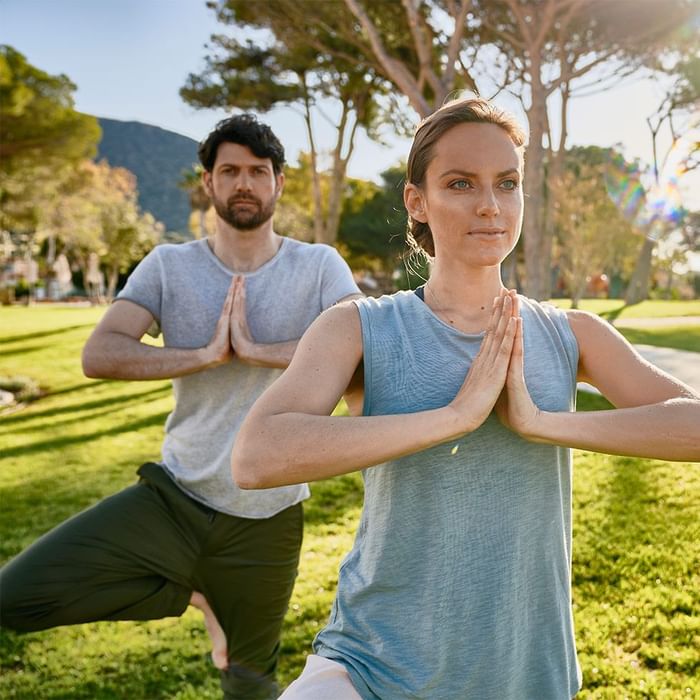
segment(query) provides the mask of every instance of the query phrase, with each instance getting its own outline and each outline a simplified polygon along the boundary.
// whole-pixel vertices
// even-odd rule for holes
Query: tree
[[[589,76],[605,65],[607,85],[654,54],[663,40],[693,12],[687,0],[671,0],[665,3],[643,0],[630,12],[629,4],[620,0],[407,0],[390,3],[370,3],[365,0],[329,0],[314,5],[315,24],[308,23],[309,2],[271,0],[267,2],[245,3],[248,7],[285,7],[288,31],[304,31],[306,44],[318,52],[371,71],[401,93],[420,118],[429,115],[455,90],[484,88],[483,93],[493,95],[506,88],[513,90],[525,101],[531,133],[530,151],[526,164],[530,198],[527,203],[524,233],[526,268],[526,290],[533,296],[546,297],[552,232],[546,225],[545,137],[549,134],[549,150],[553,150],[547,99],[561,88],[562,129],[559,150],[562,154],[566,135],[566,115],[573,84],[588,75],[587,89],[600,80]],[[350,52],[339,47],[339,40],[353,48]]]
[[[692,52],[678,56],[675,66],[676,79],[662,100],[655,114],[647,118],[652,144],[653,164],[649,199],[655,198],[657,203],[665,203],[661,195],[664,189],[673,188],[679,178],[698,167],[698,155],[700,151],[700,135],[696,111],[700,101],[700,58]],[[652,265],[652,257],[658,240],[666,233],[673,229],[672,221],[662,207],[661,211],[650,211],[646,221],[641,224],[646,231],[644,242],[640,250],[635,269],[625,294],[626,304],[634,304],[647,298],[649,291],[649,282]],[[664,125],[669,128],[672,143],[661,160],[658,151],[658,136]],[[684,129],[678,129],[678,120],[684,121]]]
[[[691,4],[685,0],[670,0],[664,3],[647,0],[635,3],[634,12],[626,0],[502,0],[498,2],[482,0],[475,15],[479,40],[497,48],[501,57],[501,74],[496,80],[521,100],[528,119],[530,136],[525,168],[525,181],[529,196],[523,226],[527,293],[537,298],[546,298],[549,294],[554,207],[551,191],[564,171],[569,104],[575,96],[608,89],[644,65],[655,64],[659,53],[675,41],[674,33],[692,14]],[[557,139],[552,127],[554,121],[560,127]],[[551,108],[558,108],[558,119],[553,119]]]
[[[76,86],[64,75],[52,76],[28,63],[24,55],[7,45],[0,45],[0,127],[2,131],[0,142],[0,229],[8,231],[15,249],[25,257],[30,268],[36,266],[33,258],[43,235],[40,229],[49,212],[60,202],[59,194],[74,178],[76,165],[82,160],[94,156],[101,131],[95,118],[75,112],[72,94]],[[49,245],[49,255],[53,254],[54,247]]]
[[[73,167],[83,159],[94,157],[101,132],[95,117],[76,113],[72,96],[75,86],[65,75],[52,76],[28,63],[23,55],[10,46],[0,45],[0,123],[3,129],[0,145],[0,226],[8,230],[31,233],[37,226],[41,211],[51,199],[60,183],[71,176]]]
[[[100,233],[98,254],[102,263],[107,269],[107,287],[106,296],[110,299],[114,297],[119,274],[126,272],[133,263],[143,258],[145,254],[153,248],[162,236],[164,228],[150,213],[140,213],[137,200],[136,177],[125,168],[111,168],[105,161],[96,165],[92,191],[97,200],[99,229]]]
[[[392,273],[396,268],[405,249],[405,234],[407,218],[403,202],[403,187],[405,168],[402,164],[384,171],[381,175],[383,183],[379,186],[371,182],[360,180],[349,181],[350,194],[345,201],[339,234],[339,239],[347,253],[346,257],[354,269],[368,268],[376,272]]]
[[[77,87],[64,75],[52,76],[29,64],[23,55],[8,45],[0,45],[0,112],[3,136],[0,145],[0,157],[4,171],[11,171],[31,160],[73,162],[93,156],[100,133],[96,118],[75,112],[72,93]]]
[[[552,194],[554,202],[554,219],[558,252],[557,263],[572,299],[572,308],[578,308],[578,303],[586,290],[588,281],[592,276],[626,267],[626,262],[633,258],[639,234],[625,217],[606,187],[606,170],[616,154],[607,149],[589,147],[573,149],[567,153],[566,170],[558,179]]]
[[[98,163],[84,161],[77,169],[70,188],[63,191],[58,204],[48,212],[42,223],[42,231],[52,234],[69,260],[81,268],[84,281],[88,278],[90,256],[96,255],[107,269],[108,279],[107,296],[111,298],[115,292],[119,273],[126,272],[131,264],[141,259],[159,240],[163,232],[163,226],[148,213],[141,213],[138,206],[135,176],[124,168],[111,168],[105,160]]]
[[[198,164],[194,164],[190,170],[183,171],[179,186],[188,193],[190,206],[192,214],[196,216],[196,225],[194,225],[190,219],[190,227],[195,239],[207,238],[207,229],[205,217],[211,206],[211,201],[209,196],[205,190],[202,181],[202,166]]]

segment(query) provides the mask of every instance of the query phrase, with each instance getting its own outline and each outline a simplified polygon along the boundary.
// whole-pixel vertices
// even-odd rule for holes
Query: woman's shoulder
[[[415,292],[411,290],[401,290],[394,293],[384,295],[377,297],[368,296],[354,300],[357,304],[365,307],[371,310],[384,310],[405,308],[413,304],[415,299],[417,298]]]

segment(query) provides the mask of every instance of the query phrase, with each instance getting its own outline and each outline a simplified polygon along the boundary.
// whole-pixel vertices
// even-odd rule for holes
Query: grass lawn
[[[652,328],[619,327],[618,329],[632,344],[642,344],[673,348],[687,351],[700,352],[700,324],[698,325],[674,326],[667,326]]]
[[[574,492],[574,611],[584,684],[580,699],[700,698],[700,506],[700,465],[613,457],[577,452]],[[28,374],[49,391],[45,397],[0,420],[0,560],[8,559],[56,523],[133,481],[136,466],[158,455],[163,423],[172,404],[168,382],[122,382],[84,379],[79,367],[80,348],[104,309],[41,307],[0,309],[0,375]],[[199,614],[189,611],[181,618],[142,623],[98,623],[25,635],[0,632],[0,697],[28,699],[199,699],[220,697],[217,674],[207,662],[208,644]],[[285,625],[279,677],[286,684],[300,671],[314,634],[327,619],[340,561],[351,546],[363,499],[360,476],[350,475],[312,485],[313,497],[306,503],[306,532],[299,577]],[[601,397],[580,394],[580,409],[604,408]],[[668,329],[644,329],[645,342]]]
[[[700,300],[686,301],[649,300],[626,307],[623,300],[609,299],[582,299],[579,305],[580,309],[596,313],[609,320],[617,318],[654,318],[692,316],[700,316]],[[551,303],[561,308],[569,309],[571,305],[570,299],[552,299]]]

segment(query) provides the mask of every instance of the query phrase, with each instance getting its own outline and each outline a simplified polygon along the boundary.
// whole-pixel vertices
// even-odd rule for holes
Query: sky
[[[162,127],[201,140],[225,112],[218,110],[197,110],[185,104],[178,93],[189,73],[198,73],[204,68],[205,46],[211,34],[222,30],[203,0],[0,0],[0,43],[9,44],[26,56],[30,63],[51,74],[65,73],[76,85],[75,100],[77,110],[97,116],[123,120],[134,120]],[[601,94],[575,100],[570,111],[570,137],[567,145],[623,145],[626,156],[651,162],[651,141],[645,118],[654,112],[663,94],[662,87],[648,80],[629,80]],[[408,141],[389,136],[389,147],[379,146],[360,134],[348,171],[351,176],[378,179],[379,173],[407,156]],[[279,108],[263,116],[284,143],[290,163],[294,163],[299,151],[308,149],[302,115],[290,108]],[[331,148],[332,131],[318,119],[321,147]],[[501,106],[518,111],[518,103],[502,100]]]

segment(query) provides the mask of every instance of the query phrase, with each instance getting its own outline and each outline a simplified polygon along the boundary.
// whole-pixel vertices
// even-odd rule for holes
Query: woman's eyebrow
[[[470,172],[458,169],[453,168],[443,172],[439,177],[444,177],[450,175],[459,175],[465,177],[477,178],[479,173]],[[496,174],[496,178],[500,178],[505,176],[514,174],[519,175],[519,170],[516,168],[510,168]]]

